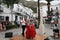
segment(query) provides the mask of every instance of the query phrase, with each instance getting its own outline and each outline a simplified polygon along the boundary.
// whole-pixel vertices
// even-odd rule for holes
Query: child
[[[26,38],[29,39],[33,39],[35,37],[36,33],[35,27],[33,22],[32,19],[29,23],[29,20],[26,27]]]

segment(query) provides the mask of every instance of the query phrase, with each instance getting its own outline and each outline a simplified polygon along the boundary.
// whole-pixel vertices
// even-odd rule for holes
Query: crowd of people
[[[22,29],[22,35],[23,37],[26,36],[27,39],[33,39],[35,37],[36,33],[36,29],[35,29],[37,26],[37,21],[38,23],[37,19],[27,19],[21,18],[19,22],[19,24],[15,19],[14,24],[15,24],[19,27],[23,28]],[[59,13],[57,11],[55,15],[51,15],[50,21],[51,25],[51,29],[52,27],[53,29],[54,30],[58,29],[58,23]],[[0,30],[3,30],[1,29],[5,30],[6,30],[6,29],[10,23],[11,25],[12,23],[13,22],[6,21],[6,22],[2,24],[0,21]],[[25,31],[26,29],[26,33]],[[25,35],[25,34],[26,34],[27,35]]]
[[[56,24],[58,27],[58,18],[55,14],[54,16],[53,14],[51,22],[51,27],[54,27]]]
[[[55,13],[56,14],[51,17],[51,22],[50,20],[51,24],[51,28],[53,29],[53,34],[54,38],[59,38],[59,27],[58,29],[59,24],[58,26],[59,20],[58,21],[59,17],[59,12],[58,11]],[[57,8],[56,7],[56,9],[57,9]]]
[[[0,31],[6,31],[8,26],[10,23],[9,21],[1,22],[0,20]]]
[[[34,37],[35,39],[36,31],[36,27],[34,26],[37,26],[37,20],[35,19],[27,19],[21,18],[20,20],[20,24],[19,24],[22,29],[22,34],[23,38],[25,35],[27,39],[31,39],[32,40]],[[0,21],[0,30],[6,30],[6,28],[10,23],[11,22],[6,22],[2,24]],[[16,24],[17,25],[15,21],[14,24]],[[26,33],[25,31],[26,29]]]

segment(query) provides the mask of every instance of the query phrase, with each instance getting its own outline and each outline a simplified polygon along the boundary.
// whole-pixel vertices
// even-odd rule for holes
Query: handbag
[[[5,34],[5,38],[9,38],[13,37],[13,33],[11,32],[6,32]]]

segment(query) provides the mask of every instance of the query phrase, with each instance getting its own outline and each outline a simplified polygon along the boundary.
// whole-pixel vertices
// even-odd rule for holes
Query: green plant
[[[13,4],[18,4],[19,2],[19,0],[3,0],[3,3],[7,4],[8,8],[9,6],[13,6]]]
[[[6,30],[13,29],[19,27],[16,25],[7,25],[6,28]]]
[[[9,29],[17,28],[19,26],[15,25],[9,25]]]

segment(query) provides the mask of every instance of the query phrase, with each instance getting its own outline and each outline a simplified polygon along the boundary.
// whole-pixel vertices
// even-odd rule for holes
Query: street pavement
[[[9,38],[5,38],[5,33],[8,32],[13,32],[13,36],[16,36],[21,35],[22,31],[22,28],[20,27],[21,28],[13,29],[6,31],[0,32],[0,40],[9,40]],[[48,36],[50,40],[60,40],[60,39],[55,39],[52,37],[50,36],[53,36],[53,29],[51,29],[51,24],[44,24],[45,28],[45,35],[47,35]],[[38,28],[37,30],[36,28],[36,32],[38,35],[40,30]],[[60,31],[60,18],[59,20],[59,25],[58,23],[59,26],[58,27]]]
[[[21,35],[22,31],[22,28],[16,28],[18,29],[7,30],[9,31],[0,32],[0,40],[9,40],[9,38],[5,38],[5,33],[8,32],[13,32],[13,36],[16,36]],[[36,29],[37,35],[39,33],[39,29]]]

